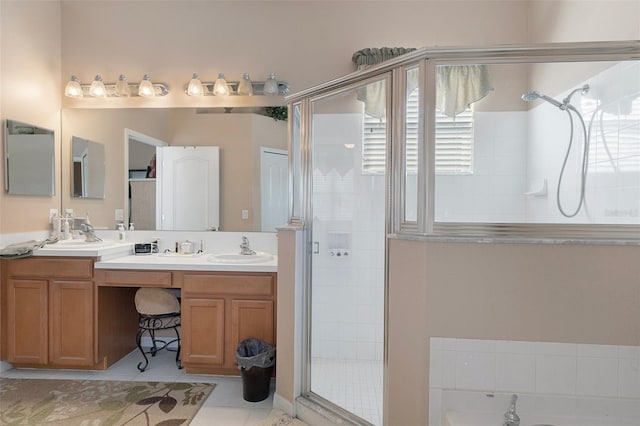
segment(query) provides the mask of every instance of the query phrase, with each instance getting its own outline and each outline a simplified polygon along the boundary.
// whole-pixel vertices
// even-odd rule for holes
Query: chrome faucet
[[[255,251],[250,248],[250,244],[248,238],[245,236],[242,237],[242,242],[240,245],[241,250],[240,254],[243,255],[255,255],[256,253]]]
[[[85,242],[98,242],[103,240],[95,234],[95,230],[91,224],[83,223],[82,225],[81,223],[81,228],[85,236]]]
[[[520,426],[520,419],[516,412],[516,402],[518,398],[517,394],[513,394],[511,399],[511,403],[509,409],[504,415],[505,421],[503,426]]]

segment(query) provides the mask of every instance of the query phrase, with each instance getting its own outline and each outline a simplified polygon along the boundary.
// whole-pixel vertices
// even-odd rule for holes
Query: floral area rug
[[[169,426],[188,425],[216,384],[104,381],[82,380],[45,380],[0,378],[0,425],[107,426],[111,425],[152,426]]]

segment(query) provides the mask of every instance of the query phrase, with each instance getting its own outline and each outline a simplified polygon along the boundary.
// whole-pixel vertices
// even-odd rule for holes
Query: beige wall
[[[141,79],[144,73],[150,73],[154,80],[167,82],[173,90],[162,102],[178,106],[193,105],[194,100],[181,93],[193,72],[198,72],[204,80],[212,81],[222,71],[229,80],[238,80],[244,72],[249,72],[254,80],[263,80],[271,70],[281,79],[289,82],[295,92],[354,71],[351,55],[357,50],[368,47],[397,46],[412,47],[456,45],[479,45],[526,42],[526,2],[484,1],[381,1],[365,2],[303,1],[247,1],[183,2],[95,1],[89,2],[63,1],[63,81],[75,74],[84,82],[90,82],[97,72],[112,80],[124,72],[132,81]],[[138,18],[150,8],[153,19],[146,21]],[[66,106],[74,101],[65,99]]]
[[[626,345],[640,346],[640,266],[637,261],[640,254],[640,247],[596,245],[430,243],[392,240],[390,246],[389,323],[389,396],[388,413],[390,425],[425,425],[427,419],[429,348],[430,337],[440,337]]]
[[[60,5],[56,2],[41,1],[24,2],[0,1],[0,117],[3,126],[6,119],[22,121],[41,127],[53,130],[55,134],[56,151],[60,151],[60,100],[61,82]],[[60,208],[60,164],[58,156],[55,166],[57,187],[55,196],[51,197],[7,195],[4,190],[4,168],[0,161],[0,172],[2,176],[3,187],[0,191],[0,233],[9,233],[44,230],[49,228],[47,221],[50,208]]]

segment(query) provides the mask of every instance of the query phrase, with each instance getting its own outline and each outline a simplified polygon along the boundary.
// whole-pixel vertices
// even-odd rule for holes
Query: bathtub
[[[536,426],[540,425],[559,426],[640,426],[640,418],[634,421],[621,419],[614,419],[598,418],[553,416],[539,415],[520,415],[521,419],[520,426]],[[449,412],[445,414],[444,422],[444,426],[502,426],[504,422],[503,413],[481,413]]]
[[[517,413],[521,419],[520,426],[640,426],[640,404],[637,399],[550,395],[540,395],[521,393],[517,401]],[[504,422],[504,414],[510,404],[511,394],[491,392],[455,391],[445,390],[442,394],[442,409],[440,419],[431,421],[431,426],[502,426]]]

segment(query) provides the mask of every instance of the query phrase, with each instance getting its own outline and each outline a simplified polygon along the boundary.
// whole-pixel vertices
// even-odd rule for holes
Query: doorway
[[[261,232],[275,232],[276,227],[286,224],[288,219],[288,152],[285,150],[280,150],[272,148],[261,147],[260,172],[261,170],[261,198],[260,202],[261,208]]]

